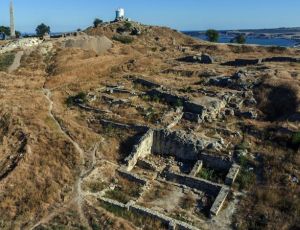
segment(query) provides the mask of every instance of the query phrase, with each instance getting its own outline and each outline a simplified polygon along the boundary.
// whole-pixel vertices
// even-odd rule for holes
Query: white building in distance
[[[125,10],[122,8],[118,8],[116,11],[116,19],[114,20],[118,21],[121,21],[125,19]]]

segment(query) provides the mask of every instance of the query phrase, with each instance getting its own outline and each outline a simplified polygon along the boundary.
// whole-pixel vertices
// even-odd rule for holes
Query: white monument
[[[15,38],[16,36],[15,30],[14,15],[14,11],[13,0],[11,0],[10,3],[10,34],[11,38]]]

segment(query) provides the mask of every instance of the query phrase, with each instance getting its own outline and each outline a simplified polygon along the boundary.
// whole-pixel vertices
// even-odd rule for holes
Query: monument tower
[[[15,38],[16,36],[15,30],[14,15],[14,11],[13,0],[10,0],[10,28],[11,38]]]

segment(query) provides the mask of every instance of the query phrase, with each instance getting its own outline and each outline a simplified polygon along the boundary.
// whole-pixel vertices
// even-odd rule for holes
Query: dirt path
[[[31,229],[34,229],[40,225],[47,222],[51,221],[51,219],[67,210],[71,204],[75,203],[77,207],[78,215],[79,213],[81,223],[88,229],[91,229],[82,209],[82,205],[84,200],[84,194],[81,189],[82,181],[94,168],[96,161],[95,156],[99,146],[99,143],[96,143],[91,153],[91,162],[90,166],[86,169],[84,168],[85,158],[85,153],[83,149],[79,145],[76,141],[72,139],[62,127],[62,126],[56,118],[53,112],[53,102],[51,98],[52,94],[50,90],[44,87],[43,92],[45,97],[49,103],[48,112],[49,115],[55,123],[58,129],[73,145],[76,150],[80,155],[81,162],[80,169],[80,175],[77,179],[74,186],[74,192],[73,197],[70,201],[54,211],[35,224]]]
[[[24,51],[18,51],[16,55],[15,54],[14,62],[12,64],[8,69],[8,73],[11,73],[17,69],[18,69],[21,63],[20,64],[21,60],[21,59],[24,53]]]

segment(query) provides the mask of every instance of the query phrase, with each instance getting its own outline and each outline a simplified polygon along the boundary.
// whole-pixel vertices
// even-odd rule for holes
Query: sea
[[[266,46],[274,46],[289,47],[293,47],[300,44],[300,43],[294,40],[281,38],[261,38],[249,36],[246,39],[246,44],[250,44]],[[207,40],[206,36],[202,33],[192,32],[184,32],[184,33],[193,37],[198,38],[202,40]],[[218,42],[221,43],[230,43],[230,42],[234,37],[228,35],[222,34],[221,34]]]

